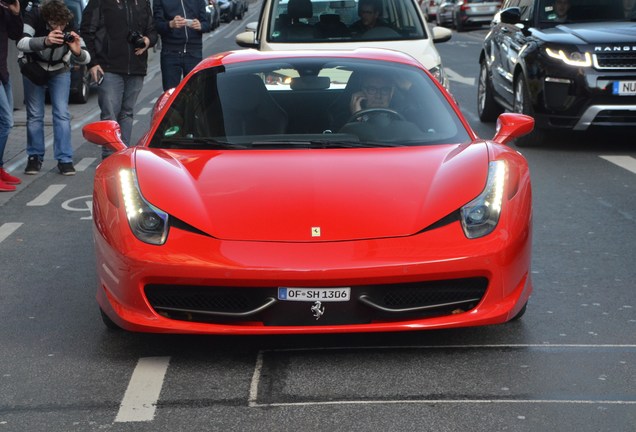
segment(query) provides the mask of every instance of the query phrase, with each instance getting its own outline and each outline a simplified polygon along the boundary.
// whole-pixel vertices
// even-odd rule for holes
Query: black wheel
[[[513,112],[519,113],[531,116],[533,116],[533,110],[527,86],[523,75],[519,75],[514,86],[514,91]],[[546,132],[543,130],[535,128],[532,132],[515,140],[516,147],[526,147],[539,144],[545,139]]]
[[[108,317],[108,316],[100,307],[100,312],[102,320],[104,324],[109,330],[114,331],[120,331],[123,329],[120,327]]]
[[[367,108],[369,109],[364,109],[357,112],[352,115],[347,121],[349,123],[356,121],[364,116],[372,116],[378,114],[388,114],[398,120],[406,121],[404,117],[399,113],[391,109],[385,108]]]
[[[87,103],[90,89],[89,85],[90,79],[90,75],[87,70],[88,69],[84,68],[81,82],[76,92],[72,92],[70,96],[70,101],[73,103],[83,104]]]
[[[485,60],[482,60],[480,64],[480,70],[478,84],[478,113],[479,117],[482,122],[490,122],[495,121],[498,115],[503,112],[503,110],[494,99],[492,83]]]
[[[510,321],[510,322],[518,320],[525,314],[527,307],[527,301],[522,308]]]

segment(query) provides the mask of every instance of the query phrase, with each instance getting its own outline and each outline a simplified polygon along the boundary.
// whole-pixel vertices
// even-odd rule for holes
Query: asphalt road
[[[533,273],[535,292],[521,321],[499,326],[416,333],[275,337],[167,336],[107,331],[101,322],[94,298],[96,283],[90,213],[92,177],[101,150],[81,139],[81,125],[97,117],[95,94],[86,106],[72,106],[77,176],[61,177],[50,160],[41,175],[29,177],[16,193],[0,202],[0,432],[7,431],[474,431],[636,431],[636,303],[634,254],[636,235],[636,151],[632,131],[564,136],[542,146],[521,151],[530,161],[534,186],[534,222]],[[438,47],[453,79],[451,88],[472,126],[483,138],[494,135],[494,124],[480,124],[476,115],[477,58],[484,29],[458,34]],[[161,89],[156,55],[139,102],[134,137],[142,136],[151,108]],[[258,11],[253,4],[245,20],[222,26],[206,40],[206,54],[234,48],[233,37]]]

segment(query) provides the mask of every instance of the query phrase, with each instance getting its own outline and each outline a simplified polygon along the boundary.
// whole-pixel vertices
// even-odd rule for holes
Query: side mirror
[[[516,24],[520,22],[521,18],[521,10],[517,7],[513,7],[502,10],[499,14],[499,18],[501,23],[510,24]]]
[[[433,40],[434,43],[440,43],[445,42],[451,39],[452,33],[450,29],[443,27],[436,26],[432,28]]]
[[[82,134],[86,140],[95,144],[106,147],[116,152],[126,149],[127,147],[121,139],[121,132],[119,124],[115,121],[111,120],[104,120],[87,124],[82,129]]]
[[[238,34],[235,39],[236,44],[242,47],[247,48],[258,48],[258,45],[256,41],[256,35],[255,31],[246,31]]]
[[[503,113],[498,117],[496,125],[496,133],[492,140],[500,144],[506,144],[515,139],[530,133],[534,128],[535,120],[531,117],[523,114],[513,113]]]

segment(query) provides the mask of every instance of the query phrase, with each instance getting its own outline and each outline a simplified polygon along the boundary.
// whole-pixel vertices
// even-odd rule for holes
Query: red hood
[[[305,242],[312,241],[335,241],[404,236],[418,232],[475,198],[484,188],[487,176],[488,153],[484,144],[365,149],[229,151],[209,151],[203,152],[136,149],[136,170],[142,194],[150,203],[198,229],[220,239]]]

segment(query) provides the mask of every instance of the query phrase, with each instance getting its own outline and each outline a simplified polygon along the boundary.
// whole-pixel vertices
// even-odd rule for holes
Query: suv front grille
[[[611,53],[598,53],[593,55],[594,65],[596,69],[615,70],[630,70],[628,69],[636,70],[636,52],[631,52],[619,53],[613,52]]]

